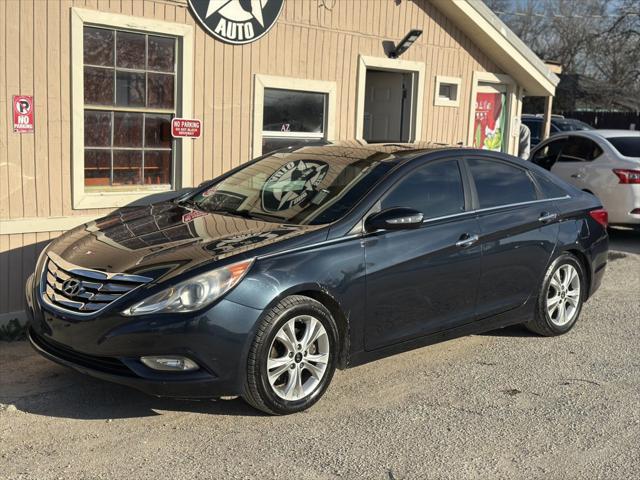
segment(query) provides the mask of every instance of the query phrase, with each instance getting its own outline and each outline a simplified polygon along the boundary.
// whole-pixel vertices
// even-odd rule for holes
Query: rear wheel
[[[528,329],[536,333],[547,336],[554,336],[568,332],[575,324],[580,314],[586,291],[585,275],[583,267],[579,260],[572,254],[564,253],[551,264],[546,273],[541,286],[534,320],[525,324]]]
[[[244,399],[254,407],[271,414],[285,414],[294,413],[308,408],[318,401],[330,383],[336,367],[338,331],[330,312],[320,303],[310,298],[302,296],[290,296],[283,300],[265,315],[259,327],[248,357],[246,385]]]

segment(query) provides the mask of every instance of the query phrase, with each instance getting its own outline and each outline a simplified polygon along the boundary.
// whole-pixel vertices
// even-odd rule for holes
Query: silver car
[[[608,211],[610,224],[640,228],[640,131],[620,130],[592,130],[590,131],[577,131],[558,134],[542,142],[532,150],[529,159],[534,163],[545,168],[578,188],[596,195]]]

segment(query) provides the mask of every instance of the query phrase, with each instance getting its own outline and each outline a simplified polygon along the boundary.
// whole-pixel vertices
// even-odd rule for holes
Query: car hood
[[[167,202],[115,213],[101,219],[79,226],[56,239],[48,249],[73,265],[94,270],[142,275],[158,280],[176,276],[197,267],[237,255],[239,259],[296,247],[326,237],[326,231],[320,226],[308,226],[288,225],[210,213],[172,203]],[[311,239],[305,234],[315,232]]]

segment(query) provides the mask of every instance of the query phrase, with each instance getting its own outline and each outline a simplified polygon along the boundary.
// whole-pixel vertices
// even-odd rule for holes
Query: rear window
[[[581,121],[577,120],[561,120],[559,121],[555,121],[554,123],[560,131],[574,131],[589,130],[593,130],[594,128],[587,124]]]
[[[619,153],[624,156],[629,157],[633,157],[640,158],[640,137],[617,137],[615,138],[608,138],[608,140]]]
[[[545,198],[559,198],[564,197],[568,194],[566,191],[549,179],[543,175],[536,172],[533,174]]]
[[[489,208],[504,205],[514,204],[536,200],[537,196],[535,186],[525,171],[519,168],[496,161],[476,159],[469,159],[468,164],[474,180],[479,201],[481,208]]]

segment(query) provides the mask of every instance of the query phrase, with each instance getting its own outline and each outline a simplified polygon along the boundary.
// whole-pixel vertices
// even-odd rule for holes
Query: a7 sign
[[[32,133],[34,130],[34,105],[32,96],[14,95],[13,98],[13,131],[19,133]]]

